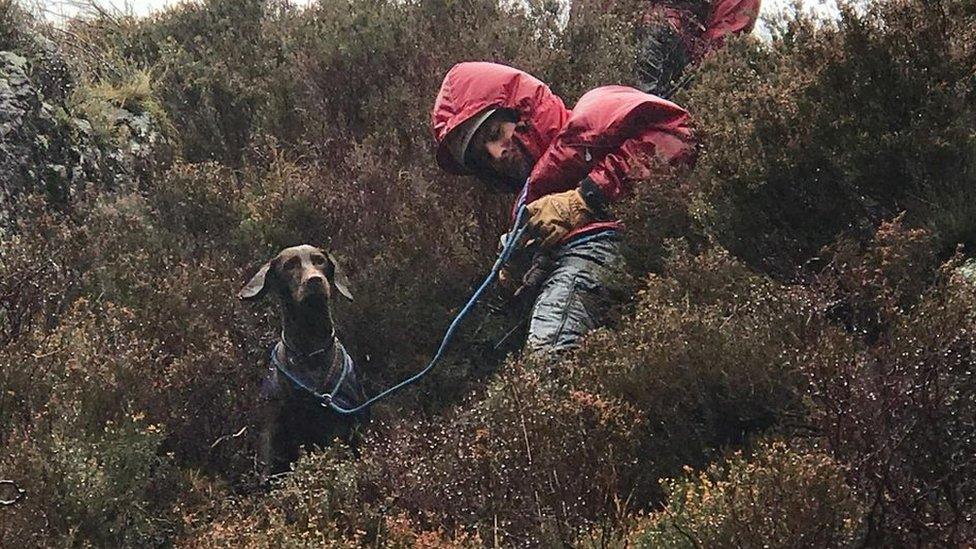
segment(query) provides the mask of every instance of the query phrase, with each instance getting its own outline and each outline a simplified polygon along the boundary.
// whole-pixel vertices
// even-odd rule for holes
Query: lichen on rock
[[[53,42],[38,35],[24,52],[0,51],[0,191],[0,232],[15,231],[22,209],[19,205],[29,195],[40,195],[48,208],[68,210],[86,188],[114,191],[134,188],[156,168],[160,146],[166,142],[159,125],[150,112],[142,110],[135,112],[108,104],[100,105],[112,135],[108,137],[98,134],[85,112],[71,101],[71,95],[77,84]]]

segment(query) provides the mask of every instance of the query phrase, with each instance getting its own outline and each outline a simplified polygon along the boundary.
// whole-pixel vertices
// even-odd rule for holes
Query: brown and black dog
[[[336,413],[278,369],[283,367],[299,382],[321,394],[334,392],[333,401],[347,410],[365,401],[365,397],[348,354],[335,334],[331,300],[336,292],[352,300],[345,277],[330,253],[309,245],[302,245],[284,249],[275,257],[263,265],[238,294],[242,300],[258,299],[270,291],[276,295],[280,304],[282,329],[280,339],[272,351],[272,363],[261,389],[264,423],[261,435],[260,453],[265,476],[286,471],[297,458],[300,447],[324,446],[338,437],[351,443],[358,424],[366,418],[364,413],[349,416]],[[347,373],[337,391],[335,386],[344,367]]]

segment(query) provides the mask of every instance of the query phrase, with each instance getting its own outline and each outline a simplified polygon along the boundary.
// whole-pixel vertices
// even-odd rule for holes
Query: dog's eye
[[[301,261],[298,257],[293,257],[285,262],[283,266],[285,270],[292,270],[296,268],[300,265]]]
[[[326,262],[326,258],[323,256],[319,255],[315,255],[311,257],[311,259],[312,263],[317,266],[324,264]]]

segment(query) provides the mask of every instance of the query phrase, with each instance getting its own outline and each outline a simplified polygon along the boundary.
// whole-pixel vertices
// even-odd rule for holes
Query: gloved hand
[[[552,257],[543,251],[534,255],[528,268],[522,276],[521,285],[514,291],[513,298],[518,299],[524,295],[535,296],[542,285],[553,269],[554,263]]]
[[[509,264],[503,265],[498,274],[498,286],[511,294],[518,288],[518,280],[513,274],[510,266],[511,258],[510,259]],[[501,253],[511,233],[504,233],[500,235],[496,253]]]
[[[547,195],[536,200],[527,205],[527,212],[530,217],[527,223],[529,236],[539,239],[542,249],[549,248],[557,244],[572,230],[592,221],[594,217],[592,212],[578,189]]]

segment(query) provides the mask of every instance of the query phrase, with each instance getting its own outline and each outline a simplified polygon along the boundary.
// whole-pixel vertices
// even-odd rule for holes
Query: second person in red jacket
[[[651,0],[641,23],[638,27],[638,57],[636,67],[637,87],[645,92],[664,97],[671,97],[679,85],[686,80],[683,76],[688,66],[696,64],[709,53],[721,47],[728,36],[751,32],[758,18],[761,7],[761,0]]]
[[[516,195],[515,209],[524,202],[527,206],[529,230],[540,253],[551,259],[533,303],[527,341],[528,351],[546,353],[575,347],[582,335],[599,325],[622,267],[619,242],[621,225],[607,213],[608,206],[631,193],[635,166],[651,170],[659,158],[669,162],[688,162],[694,158],[694,143],[688,112],[675,104],[626,86],[599,87],[583,95],[572,110],[541,81],[518,69],[492,63],[470,62],[457,64],[446,74],[432,110],[432,129],[438,145],[436,155],[439,166],[452,173],[476,176],[480,181]]]

